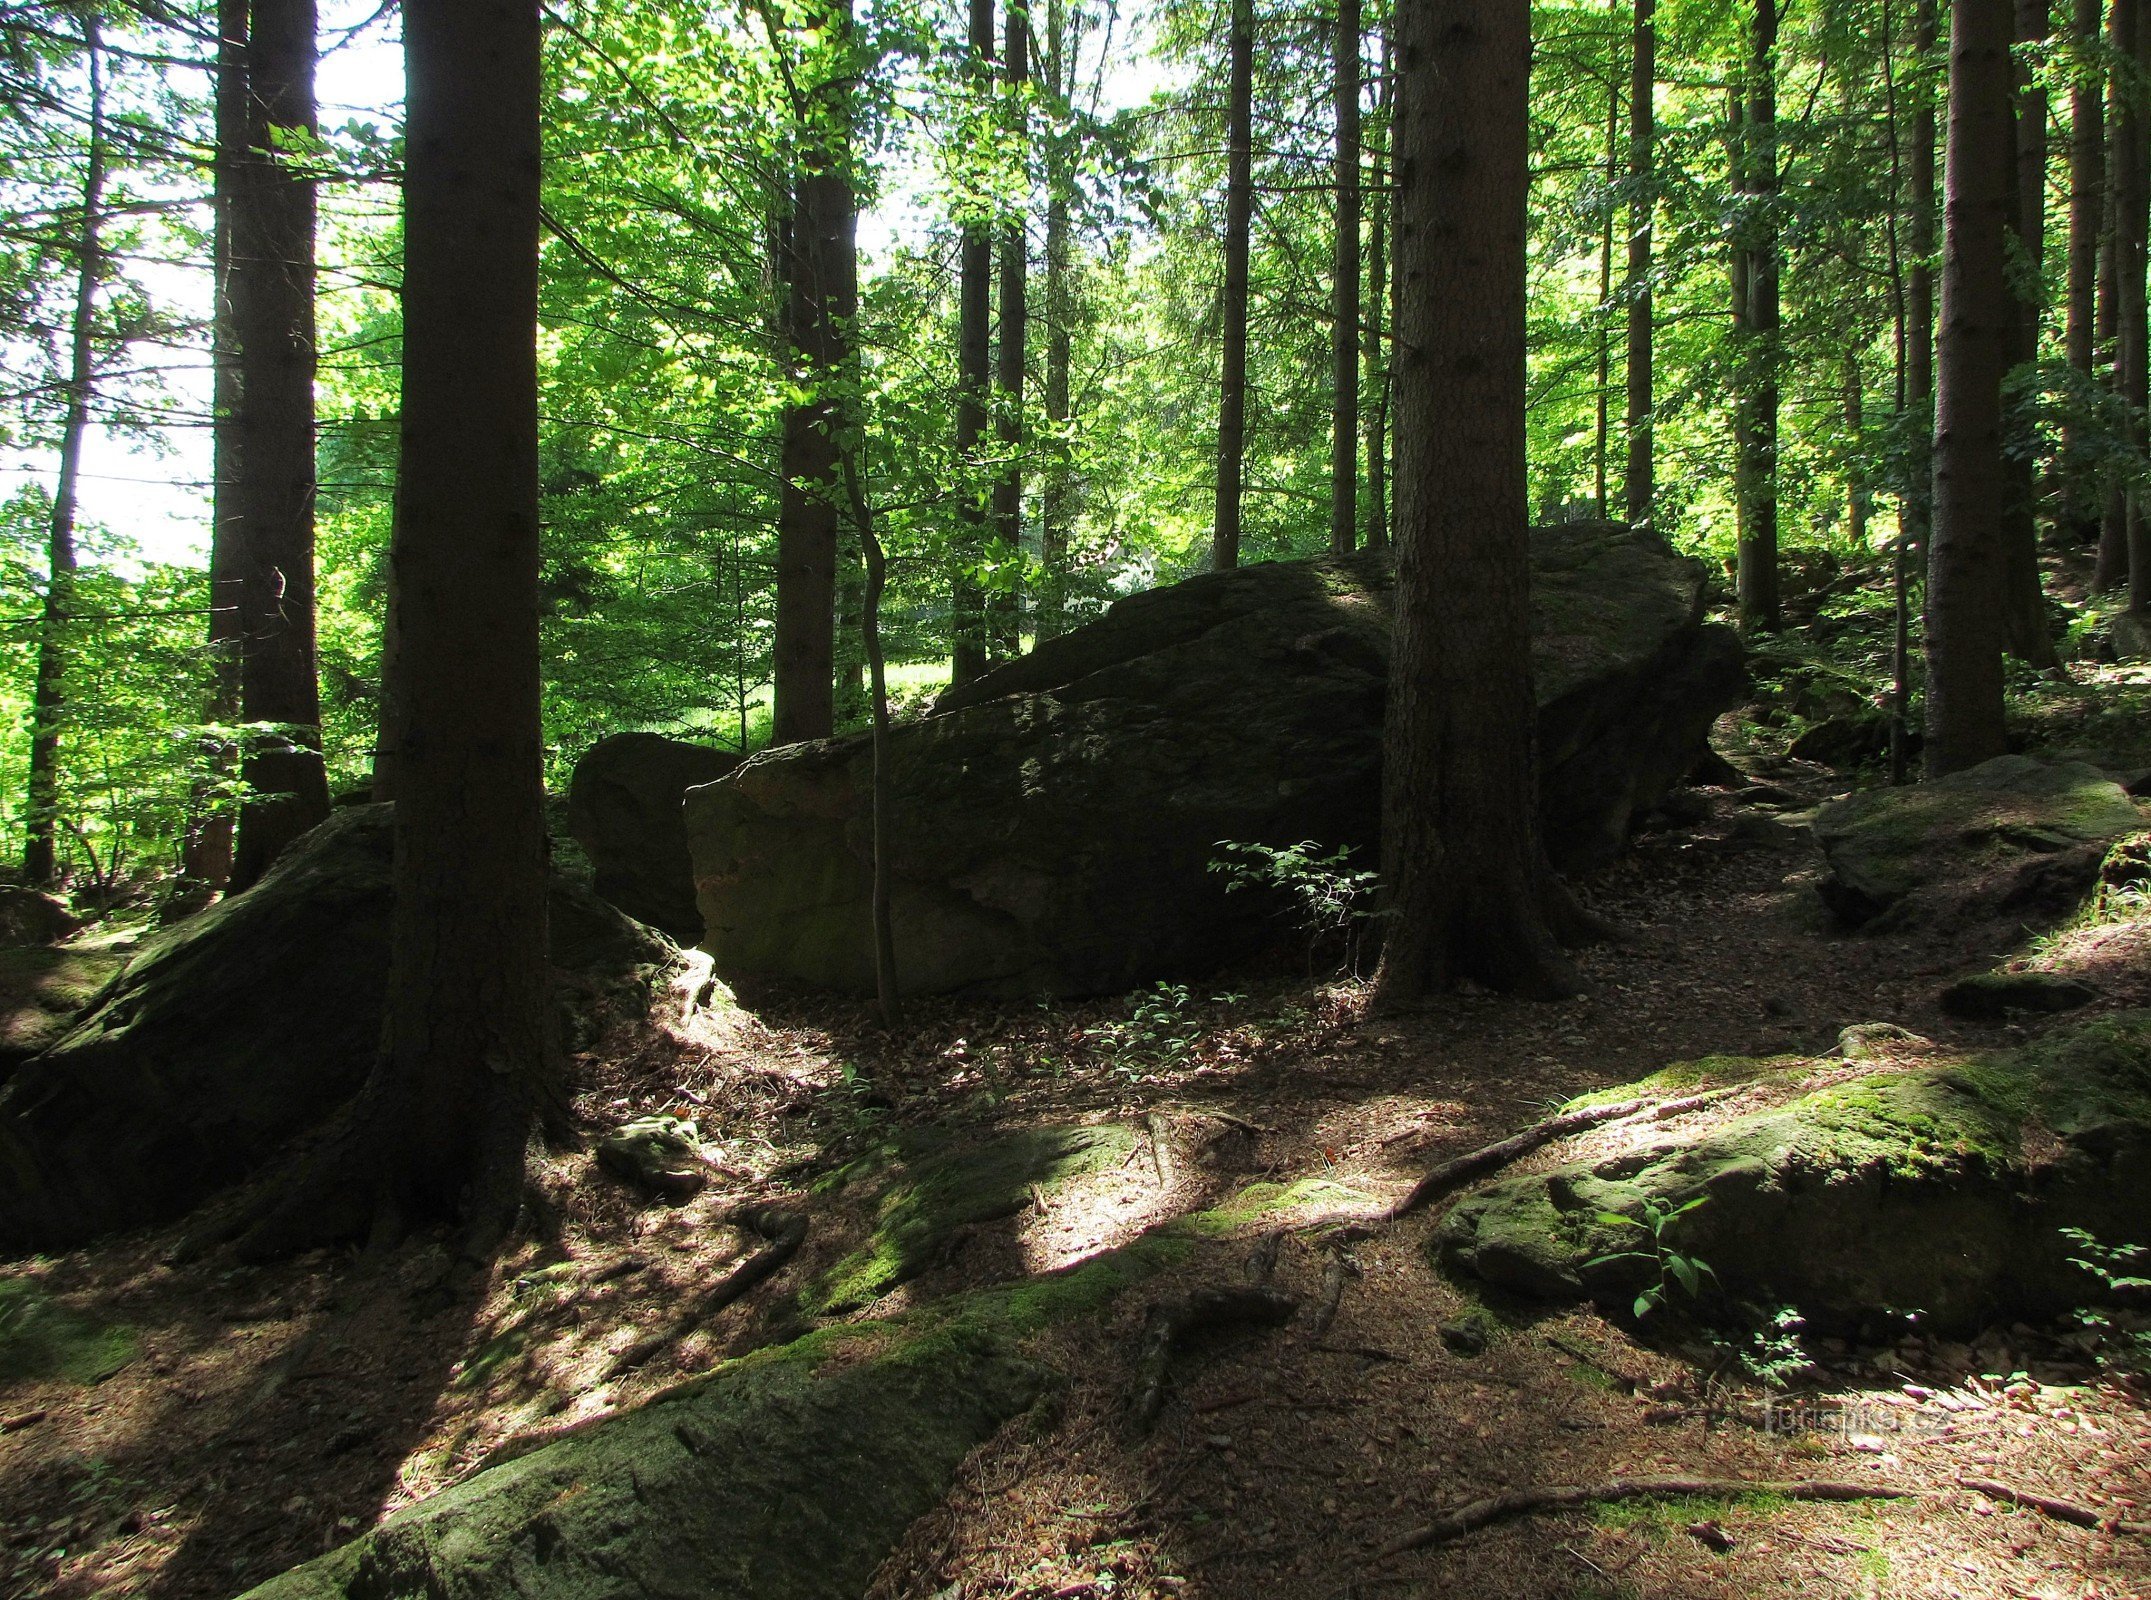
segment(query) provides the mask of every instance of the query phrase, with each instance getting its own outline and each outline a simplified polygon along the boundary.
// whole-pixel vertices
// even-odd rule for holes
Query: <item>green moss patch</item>
[[[140,1350],[136,1331],[122,1324],[105,1323],[64,1306],[25,1281],[0,1281],[0,1383],[58,1379],[86,1385],[103,1381],[134,1360]]]

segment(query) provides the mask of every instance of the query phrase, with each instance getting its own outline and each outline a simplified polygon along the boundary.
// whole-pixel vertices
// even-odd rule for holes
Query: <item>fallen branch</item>
[[[1816,1480],[1781,1482],[1679,1478],[1635,1478],[1588,1485],[1549,1486],[1511,1490],[1472,1501],[1386,1543],[1376,1554],[1381,1558],[1456,1539],[1495,1523],[1545,1512],[1614,1501],[1691,1497],[1729,1499],[1745,1495],[1765,1495],[1794,1500],[1836,1502],[1916,1497],[1918,1491],[1899,1486]]]
[[[2037,1511],[2054,1519],[2089,1529],[2117,1531],[2140,1535],[2151,1534],[2151,1522],[2125,1520],[2117,1514],[2101,1513],[2094,1508],[2016,1488],[1993,1480],[1960,1478],[1959,1485],[1995,1500]]]
[[[1298,1297],[1267,1286],[1200,1287],[1181,1299],[1159,1303],[1150,1310],[1137,1367],[1138,1379],[1132,1411],[1140,1428],[1153,1425],[1162,1406],[1169,1365],[1176,1346],[1189,1335],[1225,1326],[1244,1325],[1273,1328],[1288,1322],[1300,1304]]]
[[[1643,1099],[1627,1100],[1565,1113],[1542,1121],[1504,1139],[1439,1164],[1424,1175],[1405,1196],[1389,1208],[1387,1218],[1393,1221],[1449,1194],[1480,1177],[1507,1166],[1550,1143],[1608,1123],[1631,1120],[1660,1121],[1691,1111],[1734,1092],[1728,1087],[1655,1104]]]
[[[1325,1266],[1320,1296],[1309,1325],[1309,1340],[1318,1341],[1328,1332],[1339,1310],[1342,1295],[1349,1278],[1360,1276],[1360,1267],[1341,1249],[1331,1249]]]
[[[683,1338],[781,1269],[799,1250],[808,1229],[805,1215],[773,1207],[756,1206],[739,1209],[730,1220],[767,1240],[762,1248],[745,1257],[683,1313],[663,1328],[634,1342],[609,1364],[601,1381],[609,1382],[648,1362],[651,1358]]]

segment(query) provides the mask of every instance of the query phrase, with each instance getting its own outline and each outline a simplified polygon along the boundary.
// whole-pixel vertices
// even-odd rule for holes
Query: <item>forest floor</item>
[[[683,1376],[801,1328],[795,1290],[867,1234],[867,1192],[830,1176],[910,1128],[985,1134],[1056,1122],[1115,1124],[1133,1132],[1128,1158],[987,1224],[862,1315],[1083,1258],[1263,1180],[1325,1179],[1341,1209],[1373,1215],[1434,1161],[1517,1130],[1569,1097],[1705,1054],[1823,1054],[1846,1025],[1887,1020],[1946,1045],[2006,1042],[2021,1029],[1953,1023],[1935,1005],[1943,982],[2033,948],[1955,929],[1848,936],[1823,914],[1800,807],[1845,786],[1820,769],[1773,759],[1755,769],[1793,793],[1774,807],[1720,797],[1711,819],[1651,833],[1581,890],[1630,937],[1582,953],[1591,992],[1557,1005],[1466,993],[1408,1017],[1370,1019],[1360,984],[1308,981],[1291,958],[1223,984],[1061,1007],[919,1004],[891,1036],[860,1006],[779,997],[686,1030],[634,1035],[578,1058],[578,1111],[593,1130],[655,1111],[691,1115],[717,1155],[717,1182],[683,1205],[649,1204],[570,1151],[541,1161],[539,1224],[475,1282],[426,1241],[374,1258],[318,1253],[281,1266],[165,1265],[169,1232],[32,1262],[13,1272],[71,1308],[134,1329],[132,1359],[101,1384],[0,1383],[0,1594],[207,1600],[241,1591],[477,1469],[509,1442],[629,1407]],[[1128,1424],[1133,1355],[1152,1292],[1126,1294],[1106,1317],[1045,1335],[1074,1381],[1052,1412],[989,1442],[881,1570],[877,1600],[1147,1596],[1731,1597],[1760,1595],[2113,1597],[2151,1595],[2151,1540],[2057,1522],[1959,1487],[1960,1476],[1994,1479],[2117,1514],[2151,1502],[2151,1412],[2142,1393],[2032,1329],[1863,1349],[1821,1339],[1786,1411],[1763,1414],[1758,1382],[1692,1349],[1652,1345],[1585,1308],[1514,1317],[1481,1355],[1454,1354],[1439,1329],[1472,1303],[1428,1265],[1423,1215],[1350,1245],[1357,1268],[1328,1331],[1221,1334],[1183,1357],[1156,1428]],[[1382,1561],[1373,1550],[1443,1507],[1502,1488],[1640,1473],[1762,1480],[1829,1478],[1901,1485],[1919,1497],[1829,1506],[1753,1497],[1609,1507],[1512,1522],[1446,1546]],[[784,1200],[811,1213],[807,1246],[780,1278],[620,1380],[604,1381],[607,1361],[752,1245],[722,1219],[747,1198]],[[2094,975],[2106,1008],[2151,1003],[2151,927],[2124,921],[2037,942],[2044,964]],[[1320,1229],[1283,1234],[1271,1281],[1315,1301],[1333,1252]],[[1241,1282],[1255,1238],[1207,1242],[1175,1281]]]

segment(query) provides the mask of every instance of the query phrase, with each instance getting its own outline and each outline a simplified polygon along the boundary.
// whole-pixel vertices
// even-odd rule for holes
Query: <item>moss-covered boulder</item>
[[[687,945],[699,941],[704,930],[696,902],[682,807],[687,789],[723,778],[741,762],[738,754],[649,732],[626,732],[600,739],[576,762],[567,796],[566,827],[591,861],[596,894],[621,910]]]
[[[2072,761],[2050,765],[2026,756],[2009,754],[1929,783],[1857,793],[1818,812],[1813,829],[1830,869],[1820,891],[1832,910],[1849,926],[1900,920],[1926,895],[1953,888],[1969,891],[1989,910],[2060,910],[2094,884],[2105,844],[2143,827],[2143,816],[2122,786],[2098,768]]]
[[[1214,969],[1285,931],[1272,910],[1209,869],[1223,841],[1352,847],[1361,866],[1375,858],[1389,638],[1390,571],[1378,557],[1265,564],[1203,575],[1117,602],[1104,616],[939,698],[932,715],[897,728],[891,742],[890,857],[898,987],[908,992],[1103,993]],[[1705,569],[1654,538],[1605,525],[1576,523],[1534,534],[1535,666],[1544,840],[1565,870],[1608,860],[1640,817],[1697,765],[1712,721],[1745,692],[1742,650],[1734,634],[1703,621]],[[725,979],[778,978],[863,993],[874,987],[869,941],[869,745],[864,737],[794,744],[756,756],[721,781],[689,791],[685,819],[708,948]]]
[[[0,1384],[60,1380],[85,1385],[99,1383],[136,1359],[140,1342],[133,1328],[85,1314],[53,1299],[30,1281],[0,1279]]]
[[[295,1135],[318,1123],[356,1092],[378,1048],[387,975],[392,806],[345,808],[289,848],[257,885],[155,936],[63,1038],[0,1083],[0,1252],[63,1248],[108,1230],[173,1220],[218,1188],[256,1170]],[[651,981],[678,959],[675,946],[600,901],[586,886],[556,874],[549,903],[551,948],[569,1028],[628,998],[646,1007]]]
[[[1818,1326],[1848,1328],[1916,1310],[1926,1324],[1959,1330],[2001,1317],[2047,1317],[2095,1299],[2097,1286],[2069,1263],[2063,1227],[2080,1227],[2109,1242],[2144,1242],[2151,1220],[2151,1013],[2129,1013],[2083,1025],[2018,1050],[1879,1072],[1837,1061],[1776,1063],[1747,1080],[1747,1093],[1767,1103],[1706,1130],[1600,1160],[1504,1180],[1456,1205],[1430,1243],[1442,1265],[1531,1298],[1594,1299],[1618,1309],[1663,1279],[1660,1246],[1711,1265],[1723,1294],[1762,1305],[1794,1304]]]
[[[0,1081],[19,1064],[56,1043],[83,1009],[91,1004],[127,963],[124,952],[102,947],[31,947],[0,949]]]

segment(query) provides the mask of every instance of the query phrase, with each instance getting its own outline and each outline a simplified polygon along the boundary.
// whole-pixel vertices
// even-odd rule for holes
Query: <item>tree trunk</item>
[[[2037,361],[2042,318],[2048,95],[2033,71],[2022,63],[2016,67],[2014,202],[2019,259],[2011,277],[2024,292],[2018,297],[2018,321],[2012,367]],[[2004,638],[2009,653],[2037,667],[2053,667],[2058,660],[2047,620],[2038,562],[2035,461],[2028,451],[2004,448],[2009,493],[2004,514]],[[2047,0],[2015,0],[2016,41],[2037,45],[2051,34]]]
[[[1654,335],[1651,273],[1655,203],[1655,0],[1634,0],[1630,101],[1629,177],[1631,186],[1627,250],[1626,437],[1625,516],[1632,527],[1653,527],[1654,469],[1652,426],[1654,403]]]
[[[992,512],[996,566],[1001,578],[992,592],[990,655],[1008,660],[1020,652],[1021,595],[1014,583],[1021,569],[1023,481],[1019,455],[1024,441],[1023,409],[1028,350],[1027,253],[1026,203],[1019,204],[1000,241],[996,432],[1005,463],[994,485]],[[1003,68],[1012,134],[1020,170],[1026,170],[1028,129],[1025,97],[1029,78],[1029,0],[1011,0],[1006,12]]]
[[[1399,9],[1395,157],[1400,285],[1396,307],[1398,497],[1395,628],[1384,742],[1382,871],[1392,914],[1376,979],[1376,1004],[1393,1009],[1464,976],[1533,994],[1573,993],[1577,979],[1548,926],[1552,881],[1538,839],[1530,632],[1525,410],[1525,313],[1530,13],[1526,0],[1433,0]]]
[[[1223,242],[1224,274],[1221,309],[1222,361],[1216,497],[1213,538],[1213,567],[1224,570],[1239,565],[1245,425],[1249,257],[1252,204],[1252,110],[1253,0],[1230,0],[1228,119],[1228,170]]]
[[[1746,326],[1740,424],[1738,571],[1739,609],[1743,627],[1750,632],[1775,632],[1782,624],[1778,566],[1777,445],[1779,402],[1779,253],[1776,215],[1778,183],[1775,110],[1776,0],[1754,0],[1741,145],[1742,187],[1752,200],[1744,218]]]
[[[992,234],[986,217],[972,214],[964,219],[959,262],[958,382],[955,403],[954,447],[959,478],[955,570],[952,582],[952,685],[959,686],[982,674],[989,662],[985,596],[978,574],[987,557],[987,502],[973,489],[985,427],[991,367]],[[975,91],[983,98],[990,84],[995,14],[994,0],[969,0],[969,73]]]
[[[1070,156],[1065,132],[1055,128],[1046,150],[1047,207],[1045,249],[1046,340],[1043,407],[1053,440],[1040,497],[1041,569],[1035,636],[1041,642],[1065,631],[1070,538],[1073,498],[1065,428],[1069,418],[1072,343],[1070,281]],[[1072,92],[1075,50],[1067,0],[1048,0],[1048,75],[1057,118],[1065,117]]]
[[[855,208],[850,176],[850,82],[838,75],[804,86],[797,107],[800,166],[791,210],[788,326],[795,402],[786,411],[782,449],[783,487],[779,526],[775,631],[773,745],[828,736],[834,731],[836,573],[843,483],[840,468],[841,387],[848,381],[851,323],[856,313]]]
[[[1844,417],[1850,449],[1850,462],[1847,471],[1848,534],[1853,550],[1865,554],[1872,500],[1861,459],[1865,423],[1864,410],[1864,381],[1857,350],[1850,350],[1844,356],[1842,362],[1842,385]]]
[[[290,137],[311,138],[317,127],[314,88],[316,14],[314,0],[253,0],[247,40],[247,149],[233,217],[230,295],[240,371],[233,494],[240,543],[241,716],[249,723],[274,725],[274,732],[256,734],[243,768],[249,794],[240,815],[230,888],[235,892],[254,883],[289,842],[327,818],[329,801],[322,750],[315,634],[315,181],[286,147]]]
[[[2107,276],[2100,319],[2111,323],[2114,355],[2113,384],[2128,416],[2126,443],[2132,458],[2140,453],[2144,439],[2141,416],[2146,391],[2137,376],[2144,365],[2145,305],[2144,241],[2147,203],[2144,112],[2126,67],[2141,57],[2141,0],[2113,0],[2109,28],[2109,56],[2123,70],[2112,73],[2112,89]],[[2095,591],[2108,592],[2132,583],[2131,536],[2136,496],[2118,479],[2108,485],[2093,581]]]
[[[1935,433],[1934,515],[1926,612],[1927,704],[1925,759],[1929,777],[1939,777],[2004,753],[2001,599],[2004,579],[2003,519],[2008,477],[2003,459],[2003,382],[2021,323],[2006,271],[2007,242],[2016,220],[2011,214],[2013,147],[2010,44],[2011,0],[1955,0],[1951,23],[1942,306]]]
[[[1358,532],[1359,375],[1361,238],[1360,117],[1362,29],[1360,0],[1338,0],[1334,45],[1334,83],[1336,221],[1332,274],[1332,399],[1331,552],[1348,555],[1356,547]]]
[[[2066,357],[2088,393],[2095,368],[2096,291],[2100,235],[2104,224],[2105,186],[2104,71],[2098,61],[2102,31],[2101,0],[2073,0],[2072,41],[2075,53],[2071,92],[2070,190],[2065,335]],[[2063,525],[2068,537],[2083,544],[2096,540],[2099,510],[2098,474],[2085,471],[2078,460],[2086,447],[2076,426],[2065,422],[2062,445],[2065,467]]]
[[[1938,39],[1937,0],[1917,0],[1914,19],[1914,52],[1918,65],[1914,76],[1908,178],[1907,405],[1912,414],[1906,480],[1899,508],[1910,553],[1923,561],[1932,520],[1932,411],[1934,402],[1936,193],[1935,188],[1936,113],[1931,64]]]
[[[1600,225],[1595,341],[1594,428],[1594,504],[1596,517],[1603,522],[1610,516],[1609,461],[1611,438],[1611,406],[1614,226],[1617,205],[1615,197],[1619,180],[1620,107],[1618,90],[1610,76],[1607,82],[1603,169],[1605,193]]]
[[[1389,548],[1388,465],[1389,367],[1385,353],[1385,313],[1389,298],[1389,169],[1382,150],[1377,147],[1370,168],[1371,179],[1364,354],[1368,403],[1365,413],[1367,496],[1365,543],[1370,550]],[[1382,65],[1376,101],[1383,128],[1387,126],[1393,68],[1387,27],[1382,32]]]
[[[58,763],[62,722],[65,714],[68,647],[76,567],[75,533],[81,456],[95,380],[94,336],[98,286],[103,270],[107,164],[104,62],[100,22],[95,11],[84,11],[81,23],[89,96],[79,224],[75,243],[76,279],[69,333],[70,358],[56,482],[48,524],[48,579],[40,620],[31,712],[23,878],[32,888],[50,885],[57,879]]]

